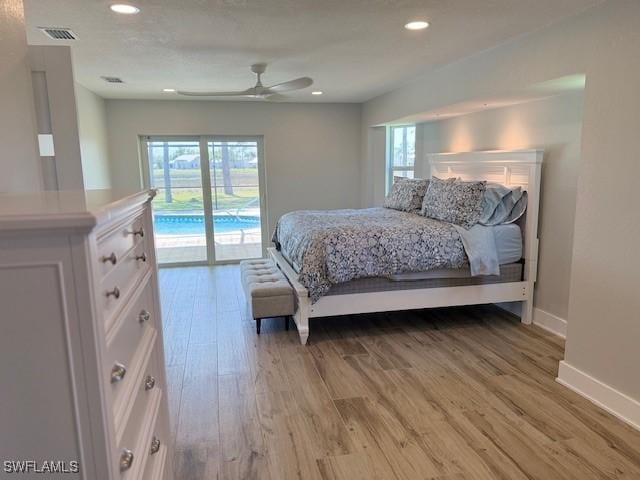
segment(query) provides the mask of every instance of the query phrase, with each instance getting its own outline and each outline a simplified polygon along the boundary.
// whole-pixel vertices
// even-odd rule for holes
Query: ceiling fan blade
[[[302,89],[308,87],[313,84],[313,80],[308,77],[301,77],[299,78],[282,83],[271,86],[266,88],[267,92],[277,92],[277,93],[290,91]]]
[[[264,97],[265,100],[271,102],[278,102],[283,101],[287,99],[287,96],[278,94],[279,93],[274,93],[268,95]]]
[[[240,96],[253,95],[254,93],[253,89],[248,89],[243,91],[216,92],[194,91],[177,91],[178,94],[185,96],[204,96],[208,97],[235,96]]]

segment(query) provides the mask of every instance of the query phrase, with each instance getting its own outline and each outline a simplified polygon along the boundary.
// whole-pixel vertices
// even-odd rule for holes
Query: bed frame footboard
[[[452,306],[512,302],[522,302],[523,323],[529,323],[527,316],[531,314],[533,291],[533,282],[526,281],[463,286],[399,290],[324,296],[312,305],[306,288],[297,281],[297,274],[277,249],[269,248],[269,254],[288,279],[294,289],[296,300],[296,310],[294,318],[302,344],[306,344],[309,334],[309,318],[326,317],[343,315],[395,311]]]
[[[268,254],[284,274],[294,290],[296,305],[296,310],[293,317],[297,328],[301,343],[306,346],[309,334],[309,313],[311,304],[308,291],[303,285],[298,282],[298,275],[278,250],[274,248],[268,248]]]

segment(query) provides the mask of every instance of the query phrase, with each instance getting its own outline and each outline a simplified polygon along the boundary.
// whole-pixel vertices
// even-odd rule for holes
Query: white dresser
[[[108,190],[82,192],[51,192],[27,195],[0,194],[0,478],[12,478],[11,469],[24,468],[32,473],[14,475],[18,478],[157,480],[172,480],[167,394],[150,201],[155,192],[146,191],[128,195]],[[70,473],[41,474],[57,468]]]

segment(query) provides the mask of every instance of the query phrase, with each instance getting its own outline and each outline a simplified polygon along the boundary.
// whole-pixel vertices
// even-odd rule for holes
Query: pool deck
[[[206,261],[206,238],[202,235],[170,236],[158,235],[156,239],[156,247],[157,257],[159,265],[178,264],[190,262]],[[215,255],[217,261],[228,261],[262,257],[262,250],[259,230],[215,234]]]
[[[202,246],[197,246],[193,247],[183,247],[159,249],[157,254],[160,266],[169,266],[172,264],[182,264],[197,261],[206,261],[206,247]],[[216,248],[216,260],[221,261],[239,261],[243,259],[262,257],[262,251],[260,243],[250,245],[229,245]]]

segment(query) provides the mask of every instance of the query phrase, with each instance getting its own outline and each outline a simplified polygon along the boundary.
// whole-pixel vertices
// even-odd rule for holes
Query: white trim
[[[528,282],[509,282],[488,284],[402,290],[395,290],[365,293],[323,296],[309,308],[309,318],[343,315],[354,313],[354,305],[358,305],[356,313],[364,313],[385,312],[459,305],[470,305],[500,302],[522,301],[529,297]]]
[[[565,361],[561,361],[559,367],[559,373],[556,381],[577,393],[636,429],[640,431],[640,402],[602,382],[588,374],[569,364]]]
[[[533,163],[538,164],[542,164],[542,150],[532,149],[526,149],[524,150],[491,150],[464,152],[451,152],[428,154],[428,158],[437,158],[437,163],[457,163],[462,162],[485,163],[502,163],[507,162],[511,164],[518,163],[529,164]]]
[[[203,209],[205,232],[206,262],[210,264],[215,264],[216,260],[215,254],[214,235],[215,235],[213,217],[212,187],[211,180],[211,170],[209,154],[208,141],[200,137],[199,143],[201,179],[201,183],[203,198]]]
[[[567,326],[567,320],[564,319],[548,312],[538,308],[534,308],[533,323],[541,328],[562,338],[566,338]]]

